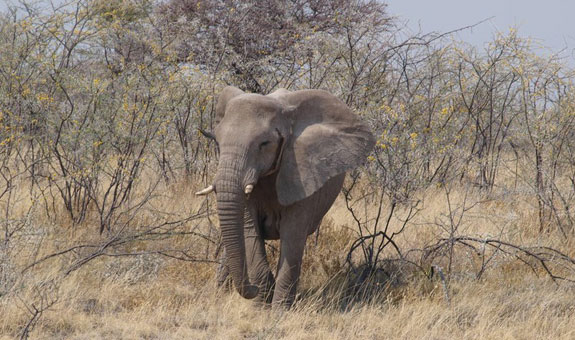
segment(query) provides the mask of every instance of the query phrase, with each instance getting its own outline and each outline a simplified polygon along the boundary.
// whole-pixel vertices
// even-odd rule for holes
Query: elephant
[[[342,188],[346,172],[362,164],[375,144],[375,140],[370,130],[349,107],[333,95],[323,90],[307,90],[291,91],[280,89],[268,95],[247,93],[233,86],[227,86],[220,92],[215,109],[215,137],[219,150],[219,159],[213,185],[196,193],[201,196],[215,191],[223,250],[216,280],[221,285],[230,274],[235,288],[242,297],[289,308],[294,302],[307,237],[316,231]],[[275,277],[271,272],[266,253],[264,240],[280,240],[280,253]]]

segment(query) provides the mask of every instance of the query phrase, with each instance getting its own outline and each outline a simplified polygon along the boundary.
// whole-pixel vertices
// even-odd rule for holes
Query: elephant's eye
[[[265,141],[261,143],[259,147],[260,149],[269,144],[271,142],[269,141]]]

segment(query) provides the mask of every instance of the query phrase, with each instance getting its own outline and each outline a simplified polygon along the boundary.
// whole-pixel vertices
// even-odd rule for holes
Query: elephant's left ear
[[[221,92],[218,97],[218,102],[217,100],[216,107],[215,126],[217,126],[224,116],[228,102],[233,98],[244,93],[245,92],[236,87],[230,86],[226,86]]]
[[[288,108],[285,113],[292,120],[292,135],[288,140],[283,153],[276,184],[279,202],[283,205],[289,205],[310,196],[319,189],[330,179],[362,164],[375,144],[375,139],[367,126],[341,101],[327,92],[319,90],[304,90],[285,94],[279,98]]]

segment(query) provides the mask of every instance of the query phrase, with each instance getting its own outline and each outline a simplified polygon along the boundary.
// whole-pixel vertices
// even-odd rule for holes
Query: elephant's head
[[[228,257],[228,266],[237,290],[244,298],[255,298],[259,288],[250,284],[245,263],[245,249],[243,233],[244,211],[247,197],[262,176],[276,175],[276,191],[280,205],[288,206],[313,194],[331,178],[357,166],[365,160],[374,143],[374,139],[370,131],[346,105],[325,91],[315,90],[295,91],[279,90],[267,96],[246,93],[234,87],[226,87],[220,94],[216,108],[216,123],[215,136],[220,148],[220,159],[214,183],[223,243]]]

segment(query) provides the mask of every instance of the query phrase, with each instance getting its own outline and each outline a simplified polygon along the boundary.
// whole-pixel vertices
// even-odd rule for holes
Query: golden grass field
[[[34,313],[34,309],[54,303],[35,321],[29,335],[30,339],[575,339],[575,287],[568,283],[555,283],[540,270],[534,270],[509,256],[496,258],[482,277],[476,280],[477,256],[458,247],[447,298],[439,277],[431,278],[408,266],[395,266],[399,276],[370,300],[348,303],[344,309],[341,300],[345,268],[345,256],[354,237],[353,223],[341,196],[324,220],[317,243],[313,235],[309,238],[299,290],[302,296],[291,311],[279,311],[260,307],[232,292],[217,289],[214,282],[215,264],[178,261],[151,253],[138,256],[104,256],[87,263],[67,276],[61,273],[71,259],[65,256],[56,257],[20,274],[21,270],[34,260],[70,245],[100,238],[94,229],[73,229],[63,216],[48,220],[39,208],[29,215],[30,226],[4,253],[2,279],[15,280],[9,293],[0,298],[0,339],[18,338]],[[502,239],[523,244],[546,244],[573,254],[573,238],[566,239],[556,232],[538,233],[535,212],[531,202],[515,197],[500,196],[473,206],[464,216],[459,233],[476,236],[497,235]],[[422,211],[397,240],[402,249],[414,249],[433,243],[441,233],[434,221],[446,213],[446,198],[443,190],[436,188],[425,193],[426,199]],[[194,197],[188,184],[164,188],[166,194],[153,202],[154,208],[182,212],[200,206],[203,201]],[[32,203],[23,190],[15,195],[19,203],[12,213],[23,216]],[[463,193],[454,189],[450,197],[452,207],[463,201]],[[147,242],[130,245],[132,251],[153,249]],[[189,223],[199,229],[206,223],[204,218]],[[175,244],[190,242],[189,238],[168,240]],[[468,195],[466,201],[481,198]],[[400,225],[398,220],[392,222],[392,228]],[[33,248],[40,243],[41,249]]]
[[[499,339],[575,339],[575,151],[575,72],[568,51],[553,51],[514,28],[496,33],[481,46],[462,41],[463,33],[489,23],[490,19],[447,32],[413,31],[381,0],[296,1],[128,0],[10,0],[0,13],[0,339]],[[214,284],[220,246],[214,195],[199,198],[193,193],[212,184],[220,148],[212,138],[228,108],[225,87],[232,84],[250,93],[266,94],[278,89],[325,89],[343,102],[369,126],[377,140],[364,165],[348,174],[344,190],[324,219],[319,232],[308,238],[296,302],[291,311],[262,307]],[[293,125],[275,154],[275,172],[287,143],[299,138],[296,107],[317,110],[312,116],[326,116],[333,105],[306,99],[297,105],[286,99],[280,120]],[[340,129],[351,137],[360,127],[306,118],[306,130],[327,136]],[[257,106],[252,107],[259,122],[236,126],[245,133],[236,143],[256,146],[256,139],[246,142],[255,125],[270,126]],[[270,264],[277,261],[278,241],[267,243]],[[385,248],[353,248],[360,239]],[[372,268],[361,253],[378,255]],[[305,147],[304,157],[317,157],[311,147]],[[345,148],[364,142],[342,141]]]

